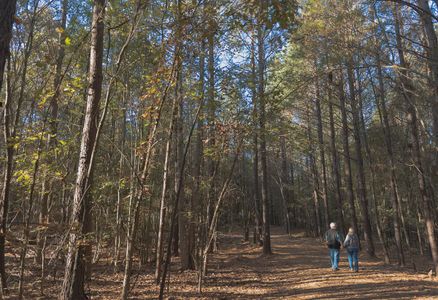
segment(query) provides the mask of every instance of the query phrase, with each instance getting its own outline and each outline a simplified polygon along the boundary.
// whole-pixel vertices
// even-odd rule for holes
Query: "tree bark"
[[[285,228],[288,235],[290,235],[290,223],[289,202],[288,204],[289,196],[289,178],[288,165],[286,151],[286,142],[284,134],[280,138],[281,165],[280,186],[280,190],[282,195],[283,203]]]
[[[11,183],[13,170],[14,144],[11,135],[10,124],[11,104],[11,98],[10,79],[8,74],[7,77],[6,82],[5,105],[3,113],[3,131],[4,143],[6,146],[6,152],[4,174],[4,180],[1,198],[0,215],[1,220],[0,227],[1,225],[0,238],[0,272],[1,276],[0,285],[0,298],[3,299],[3,294],[7,286],[5,264],[5,238],[7,230],[7,221],[9,209]],[[8,73],[10,68],[10,63],[8,60]]]
[[[349,141],[349,133],[347,111],[345,101],[345,96],[343,78],[342,72],[339,77],[340,80],[338,84],[337,83],[339,94],[340,108],[341,108],[343,141],[344,167],[344,174],[347,187],[347,198],[349,202],[351,218],[352,226],[356,233],[358,230],[358,223],[357,219],[355,206],[352,175],[351,161]]]
[[[311,118],[310,107],[307,107],[307,132],[309,159],[309,168],[311,175],[312,173],[313,191],[314,208],[315,210],[316,232],[319,237],[322,237],[323,233],[322,222],[321,217],[319,197],[320,192],[319,181],[319,177],[318,170],[316,164],[315,156],[314,143],[312,135],[312,129]]]
[[[433,14],[429,5],[429,0],[418,0],[417,2],[421,10],[420,16],[425,30],[428,46],[425,50],[428,55],[428,63],[432,76],[432,85],[433,95],[430,99],[432,111],[432,142],[434,146],[432,162],[432,180],[435,184],[434,188],[438,188],[437,181],[438,183],[438,41],[432,18]]]
[[[88,172],[97,131],[97,125],[100,101],[102,89],[102,70],[103,48],[105,0],[94,0],[91,40],[90,61],[88,84],[87,102],[80,149],[80,153],[76,183],[73,201],[73,210],[70,224],[70,228],[67,259],[65,270],[63,285],[60,298],[67,300],[88,298],[84,291],[85,277],[87,262],[85,259],[86,252],[89,241],[87,223],[90,217],[91,199],[86,195],[89,191],[89,183]]]
[[[25,222],[25,226],[23,232],[23,236],[24,242],[21,250],[20,257],[19,279],[18,292],[18,299],[23,299],[24,276],[26,257],[27,252],[29,244],[29,240],[31,219],[34,202],[34,196],[36,184],[37,176],[39,169],[40,161],[42,150],[42,134],[38,141],[37,149],[37,153],[35,161],[33,165],[33,172],[32,179],[29,192],[28,205],[27,210],[24,216]],[[44,121],[43,129],[44,131],[45,123]]]
[[[262,176],[261,177],[261,195],[262,209],[263,231],[263,254],[268,255],[272,253],[270,235],[270,202],[268,196],[268,179],[267,160],[266,137],[266,115],[265,92],[265,48],[264,43],[265,35],[263,26],[260,19],[257,28],[258,56],[258,93],[259,115],[260,137],[260,159]],[[264,7],[263,0],[260,0],[260,17],[264,14],[263,7]]]
[[[380,111],[379,115],[382,126],[385,139],[386,148],[389,159],[390,167],[390,179],[391,197],[393,209],[393,221],[395,240],[397,249],[398,261],[399,265],[403,266],[405,262],[401,235],[400,222],[401,207],[399,205],[400,201],[399,196],[396,175],[396,170],[392,142],[392,137],[388,114],[386,106],[386,102],[383,75],[381,64],[380,54],[378,52],[377,57],[377,67],[379,87],[379,95],[376,96],[377,107]]]
[[[362,142],[360,132],[360,121],[359,112],[357,106],[357,100],[355,88],[355,80],[352,61],[348,61],[347,65],[348,83],[350,92],[351,106],[353,117],[353,130],[355,141],[356,158],[358,167],[358,173],[359,177],[358,184],[358,191],[362,214],[362,219],[364,230],[365,240],[367,248],[367,252],[369,256],[374,257],[375,253],[374,245],[372,237],[372,230],[369,215],[367,194],[366,191],[366,185],[364,165],[362,151]]]
[[[328,192],[327,177],[326,164],[324,143],[323,126],[321,105],[319,80],[317,76],[315,86],[316,93],[315,98],[315,109],[317,122],[318,134],[318,145],[322,171],[322,197],[324,208],[324,214],[325,220],[324,227],[328,227],[328,226],[331,221],[329,204],[328,203]]]
[[[202,240],[202,232],[201,221],[194,218],[198,217],[202,206],[201,201],[202,197],[201,192],[201,182],[202,178],[201,167],[203,159],[203,121],[202,116],[198,116],[196,134],[194,165],[194,186],[192,196],[192,208],[195,212],[192,216],[193,224],[192,223],[194,233],[197,232],[198,245],[198,249],[196,249],[195,258],[199,267],[200,259],[200,255]],[[200,45],[199,64],[199,101],[203,103],[205,102],[205,39],[201,37]],[[194,235],[193,248],[196,242],[195,236]],[[198,221],[196,225],[194,221]]]
[[[21,110],[24,99],[24,90],[27,76],[27,72],[30,54],[33,46],[34,30],[35,26],[36,11],[39,1],[35,1],[33,12],[30,22],[30,26],[28,36],[24,48],[24,53],[23,64],[20,79],[20,85],[18,97],[16,105],[15,117],[13,121],[11,120],[12,112],[12,90],[9,82],[6,89],[5,106],[3,111],[4,131],[4,142],[6,149],[4,179],[0,205],[0,223],[1,227],[0,232],[0,271],[1,279],[0,296],[3,296],[3,292],[6,287],[5,254],[5,237],[7,230],[7,221],[9,209],[11,182],[14,169],[14,160],[17,132],[21,116]],[[6,35],[0,37],[1,41],[0,47],[0,51],[8,51],[1,54],[6,56],[0,56],[6,60],[9,56],[9,43],[11,39],[13,18],[15,14],[16,5],[16,1],[6,1],[1,4],[5,4],[4,8],[1,12],[5,14],[0,22],[2,31]],[[3,64],[0,76],[3,82],[4,66]],[[10,70],[10,60],[8,59],[8,71]],[[9,76],[7,81],[11,82]],[[11,26],[9,34],[9,26]]]
[[[258,137],[259,128],[258,123],[258,115],[257,92],[257,73],[256,69],[255,48],[255,37],[251,39],[251,86],[252,98],[253,112],[252,110],[253,118],[253,124],[254,128],[253,139],[253,174],[254,185],[253,189],[254,205],[254,210],[255,214],[254,218],[255,222],[254,243],[261,245],[262,243],[261,235],[262,235],[261,221],[260,210],[260,204],[261,200],[260,197],[259,174],[259,153],[258,144],[259,146]]]
[[[47,137],[46,149],[49,153],[56,145],[56,139],[58,123],[58,104],[60,96],[60,87],[62,79],[62,67],[65,54],[64,46],[68,4],[68,0],[61,0],[61,20],[60,24],[61,32],[59,33],[58,44],[58,51],[56,61],[54,82],[53,83],[53,95],[50,100],[49,107],[49,130]],[[48,176],[48,171],[46,167],[43,173],[43,180],[41,194],[41,205],[39,219],[39,224],[47,225],[49,221],[48,218],[48,199],[52,188]],[[41,268],[44,269],[44,261],[42,260],[44,256],[42,252],[45,236],[45,231],[39,231],[37,239],[38,247],[36,259],[41,265]],[[44,274],[42,274],[42,284],[44,281]]]
[[[16,7],[16,0],[3,0],[0,4],[0,93],[3,85],[3,80],[6,67],[6,62],[9,58],[10,52],[10,43],[12,36],[12,30],[14,19]],[[0,105],[1,108],[4,105]]]
[[[208,76],[207,87],[207,101],[206,105],[207,115],[207,148],[210,152],[210,155],[206,156],[206,165],[209,183],[209,191],[207,195],[207,211],[205,232],[209,231],[207,225],[211,222],[212,212],[212,202],[216,188],[215,187],[215,182],[214,178],[215,170],[215,162],[213,154],[215,151],[216,140],[215,133],[216,98],[215,83],[215,40],[217,25],[215,19],[216,11],[216,2],[215,0],[206,3],[206,8],[209,13],[207,40],[207,48],[208,52],[207,67]]]
[[[160,277],[161,273],[161,268],[163,252],[164,228],[166,208],[166,198],[168,181],[168,177],[170,161],[172,138],[174,130],[177,111],[177,98],[175,98],[173,102],[172,109],[172,118],[170,123],[169,128],[166,145],[164,165],[163,176],[163,182],[160,202],[160,206],[159,221],[157,238],[156,257],[156,261],[155,276],[157,284],[159,284]]]
[[[170,78],[164,90],[162,98],[160,99],[160,103],[155,112],[151,116],[151,123],[153,119],[154,122],[148,136],[147,141],[146,151],[143,155],[142,160],[143,164],[140,178],[138,180],[138,190],[135,196],[134,204],[132,209],[132,214],[130,210],[130,219],[128,219],[128,230],[126,243],[125,264],[124,276],[121,297],[122,300],[126,300],[129,295],[132,264],[133,248],[137,230],[138,223],[139,207],[142,200],[146,192],[146,182],[149,176],[149,168],[151,160],[152,152],[158,127],[160,123],[164,105],[168,97],[168,92],[173,81],[172,79],[175,72],[176,59],[174,58],[170,75]],[[129,208],[133,206],[130,203]]]
[[[338,209],[338,214],[342,231],[345,232],[347,228],[346,227],[345,223],[343,206],[344,198],[342,191],[342,187],[340,171],[340,167],[339,158],[336,146],[336,135],[332,97],[331,87],[328,87],[329,97],[328,106],[329,104],[329,111],[330,133],[330,148],[332,156],[332,164],[333,172],[335,183],[337,199]]]
[[[408,67],[405,57],[401,31],[402,26],[401,24],[399,10],[399,5],[395,3],[394,11],[395,27],[397,47],[401,69],[399,76],[399,82],[402,96],[406,103],[407,109],[407,120],[410,127],[411,156],[415,167],[420,193],[421,204],[426,228],[426,236],[428,239],[430,248],[435,271],[438,275],[438,247],[434,231],[435,220],[432,202],[427,191],[427,184],[424,172],[420,142],[419,126],[417,113],[415,105],[416,96],[414,91],[413,84],[407,73]]]
[[[183,176],[186,163],[188,150],[190,146],[192,136],[197,123],[201,111],[203,107],[203,102],[201,102],[197,110],[194,120],[192,124],[189,132],[187,142],[183,154],[181,163],[181,167],[179,179],[178,189],[175,196],[174,208],[178,207],[182,190],[184,175]],[[170,232],[167,245],[166,258],[164,263],[162,275],[160,284],[160,288],[159,299],[163,299],[166,278],[171,258],[171,249],[173,237],[175,230],[175,226],[177,219],[177,211],[178,210],[174,209],[171,216],[170,228]]]
[[[237,160],[240,154],[240,146],[241,142],[238,142],[237,150],[229,173],[225,182],[218,197],[213,213],[212,218],[212,222],[208,226],[207,237],[207,241],[205,246],[202,252],[202,264],[200,268],[198,279],[198,292],[202,292],[202,287],[203,277],[207,274],[203,271],[207,269],[208,256],[209,250],[214,239],[214,235],[216,231],[217,223],[219,215],[219,209],[224,198],[228,190],[229,186],[231,182]]]

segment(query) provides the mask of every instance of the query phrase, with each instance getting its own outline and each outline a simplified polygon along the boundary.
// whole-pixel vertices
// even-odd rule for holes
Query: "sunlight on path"
[[[360,273],[351,273],[348,269],[348,265],[345,251],[341,250],[341,270],[336,272],[331,271],[326,247],[318,239],[301,237],[297,235],[291,239],[278,228],[273,228],[272,243],[274,254],[270,256],[261,256],[261,248],[243,242],[239,234],[225,234],[220,236],[220,249],[218,253],[212,255],[209,265],[209,274],[204,284],[202,294],[197,293],[197,272],[177,272],[178,264],[173,264],[168,299],[354,299],[438,299],[438,281],[430,279],[426,274],[415,274],[406,269],[400,270],[395,266],[386,266],[378,259],[368,259],[361,255],[360,260]],[[132,299],[155,299],[158,294],[158,288],[154,283],[153,272],[139,275]],[[118,294],[105,289],[108,297],[102,297],[102,290],[96,295],[96,299],[114,299],[111,295]]]
[[[209,278],[205,291],[215,298],[220,299],[282,299],[426,299],[438,299],[438,282],[430,279],[426,276],[400,271],[395,267],[385,266],[378,260],[371,260],[361,256],[361,269],[359,273],[351,273],[348,269],[348,265],[345,252],[341,250],[341,258],[340,271],[336,272],[331,271],[326,247],[315,239],[299,237],[290,239],[285,235],[277,233],[272,235],[272,242],[274,255],[266,257],[260,257],[260,249],[247,245],[243,249],[240,241],[230,235],[223,238],[233,240],[232,246],[216,255],[212,262],[216,270]]]

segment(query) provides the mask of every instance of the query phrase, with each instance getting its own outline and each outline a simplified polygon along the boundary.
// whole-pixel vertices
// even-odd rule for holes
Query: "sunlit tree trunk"
[[[86,195],[89,191],[89,183],[88,172],[97,131],[98,114],[102,88],[102,70],[103,48],[105,0],[96,0],[94,1],[91,40],[90,59],[88,82],[87,102],[81,141],[79,161],[73,203],[73,210],[70,223],[71,229],[68,240],[68,251],[63,284],[60,298],[65,300],[80,299],[87,299],[84,288],[87,263],[86,258],[86,252],[89,241],[87,223],[89,223],[91,203],[87,203],[92,199]]]

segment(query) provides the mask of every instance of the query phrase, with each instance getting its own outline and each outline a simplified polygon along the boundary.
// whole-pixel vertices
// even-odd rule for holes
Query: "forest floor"
[[[197,293],[197,274],[193,272],[177,272],[178,262],[174,262],[170,279],[170,288],[166,295],[170,299],[438,299],[438,280],[428,277],[426,264],[418,261],[419,272],[415,273],[409,268],[399,268],[393,265],[385,266],[381,260],[367,258],[365,253],[360,254],[360,273],[350,273],[345,251],[341,249],[341,258],[340,271],[334,272],[330,269],[327,250],[321,242],[314,238],[303,237],[302,234],[295,234],[290,237],[282,233],[281,229],[275,227],[272,233],[272,245],[273,255],[261,256],[261,248],[242,241],[242,236],[235,234],[224,234],[220,236],[220,250],[212,255],[209,265],[209,274],[205,281],[202,294]],[[123,273],[114,274],[103,266],[93,270],[93,278],[89,287],[91,299],[119,299]],[[157,299],[158,287],[154,284],[152,268],[132,276],[134,287],[131,294],[133,299]],[[55,299],[59,292],[60,278],[56,280],[47,278],[48,286],[44,297],[39,299]],[[35,296],[28,295],[27,299],[35,299]]]

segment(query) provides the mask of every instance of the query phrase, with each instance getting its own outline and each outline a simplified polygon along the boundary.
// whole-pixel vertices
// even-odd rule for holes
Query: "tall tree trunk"
[[[253,132],[253,172],[254,188],[253,186],[254,207],[255,217],[254,215],[255,222],[254,243],[261,245],[262,241],[261,237],[262,231],[261,225],[260,206],[261,199],[260,198],[259,175],[259,163],[258,134],[259,130],[258,121],[257,89],[257,73],[256,69],[255,48],[255,37],[251,39],[251,82],[252,102],[253,108],[252,115],[253,113],[253,118],[252,122],[254,127]]]
[[[240,148],[241,142],[238,142],[238,144],[235,156],[233,160],[232,165],[225,182],[218,197],[214,210],[213,209],[212,222],[208,226],[207,237],[205,246],[202,250],[202,263],[199,274],[198,279],[198,292],[200,293],[202,291],[202,287],[203,277],[207,274],[203,271],[207,269],[208,257],[209,250],[214,239],[214,235],[216,231],[217,223],[219,215],[219,211],[222,202],[227,192],[232,179],[236,163],[238,158],[240,154]]]
[[[290,199],[289,201],[291,205],[292,213],[292,226],[297,227],[298,225],[297,220],[298,216],[296,213],[295,206],[296,208],[295,197],[295,182],[294,167],[294,163],[291,158],[290,164],[289,162],[290,182],[290,193],[289,195]]]
[[[328,192],[327,177],[326,166],[324,142],[323,128],[322,113],[321,109],[320,90],[319,81],[317,77],[315,85],[316,92],[315,103],[316,116],[317,120],[318,134],[319,152],[321,161],[322,173],[322,196],[324,208],[324,212],[325,220],[324,227],[328,227],[329,223],[331,222],[330,218],[330,214],[328,200]]]
[[[310,107],[307,107],[307,137],[308,141],[309,161],[309,170],[312,175],[313,189],[313,195],[315,214],[316,227],[318,236],[322,238],[323,232],[321,216],[319,198],[320,191],[319,182],[319,177],[318,170],[316,164],[315,156],[314,143],[312,135],[312,125],[311,120]]]
[[[160,206],[159,221],[157,239],[156,256],[156,260],[155,277],[158,285],[160,278],[161,272],[161,268],[163,253],[164,228],[166,208],[166,203],[165,203],[167,191],[169,167],[170,163],[170,159],[172,139],[173,134],[174,130],[176,117],[178,109],[177,106],[177,98],[175,97],[173,102],[172,109],[172,116],[169,128],[166,145],[164,165],[163,176],[163,182],[161,195]]]
[[[362,151],[362,142],[360,132],[360,119],[357,104],[357,100],[355,88],[355,79],[353,69],[353,62],[349,61],[347,64],[347,68],[348,82],[350,94],[352,114],[353,116],[353,130],[355,141],[356,159],[358,167],[358,173],[359,177],[358,184],[358,191],[362,214],[362,219],[364,230],[365,240],[367,248],[367,252],[369,256],[374,257],[375,253],[374,245],[372,237],[372,230],[369,215],[368,202],[366,190],[365,172]]]
[[[6,152],[4,172],[4,180],[1,198],[0,215],[1,220],[0,227],[1,225],[0,238],[0,268],[1,276],[0,285],[1,283],[0,292],[0,298],[3,299],[3,294],[6,287],[5,253],[5,237],[7,230],[7,221],[9,209],[10,192],[13,168],[14,144],[12,140],[10,125],[11,109],[11,91],[9,74],[7,75],[6,82],[5,105],[3,113],[3,133],[4,143],[6,145]],[[8,74],[10,67],[10,63],[9,59],[7,63],[8,67]]]
[[[24,48],[24,55],[22,69],[20,79],[20,85],[18,97],[16,105],[15,117],[13,121],[11,120],[12,110],[12,90],[9,82],[6,89],[5,106],[3,111],[4,131],[4,142],[6,149],[4,179],[0,205],[0,223],[1,227],[0,232],[0,271],[1,279],[0,296],[3,296],[3,292],[6,287],[5,254],[5,237],[7,230],[7,221],[9,209],[11,182],[14,169],[14,160],[16,141],[18,127],[21,119],[21,110],[24,99],[24,89],[26,85],[27,72],[30,54],[33,46],[34,30],[35,26],[36,12],[39,1],[35,1],[32,16],[30,22],[29,31]],[[12,32],[12,24],[15,13],[16,5],[16,1],[3,1],[2,5],[5,4],[2,11],[1,29],[5,35],[1,37],[0,51],[8,51],[0,54],[6,55],[0,57],[9,58],[9,44]],[[0,74],[3,81],[4,64]],[[10,71],[10,59],[8,59],[8,71]],[[11,82],[9,76],[7,81]],[[11,27],[8,33],[9,25]]]
[[[286,143],[284,133],[280,138],[281,165],[280,187],[283,201],[285,224],[285,228],[288,235],[290,235],[290,223],[289,202],[288,204],[289,198],[289,175],[287,158],[286,151]]]
[[[126,241],[125,266],[121,297],[122,300],[126,300],[129,295],[132,264],[133,249],[137,231],[139,211],[140,204],[145,195],[145,185],[149,175],[149,168],[151,160],[152,152],[158,127],[161,121],[161,117],[164,105],[167,99],[167,95],[170,84],[170,82],[166,87],[161,101],[154,114],[151,114],[151,120],[149,121],[156,120],[155,121],[148,135],[146,150],[141,159],[142,163],[140,180],[138,178],[138,190],[136,195],[133,195],[133,188],[131,188],[130,204],[129,205],[128,227]],[[173,77],[174,71],[172,68],[171,77]],[[135,198],[133,204],[131,203],[133,198]]]
[[[377,61],[378,83],[379,83],[378,92],[380,92],[376,96],[377,107],[380,111],[379,115],[382,126],[385,139],[386,148],[389,159],[390,167],[390,179],[391,197],[394,214],[393,217],[394,232],[398,258],[398,262],[401,266],[405,264],[401,234],[400,223],[400,218],[401,210],[396,175],[395,159],[394,156],[392,142],[392,137],[388,114],[386,106],[386,101],[382,69],[380,55],[378,52],[377,57]]]
[[[124,155],[126,140],[127,114],[127,98],[129,98],[129,87],[126,92],[125,90],[123,94],[122,113],[121,136],[119,143],[120,152],[118,176],[117,195],[116,214],[115,219],[116,223],[114,243],[114,255],[113,259],[114,269],[116,273],[118,271],[119,263],[120,250],[122,242],[122,211],[122,194],[124,183],[123,179],[125,175],[124,169],[125,165],[124,160],[125,159]]]
[[[129,295],[132,264],[133,248],[137,230],[138,223],[139,207],[142,200],[145,195],[145,185],[149,175],[149,168],[151,161],[152,152],[161,118],[164,106],[167,100],[169,90],[174,81],[172,80],[175,73],[176,57],[175,57],[172,64],[172,68],[170,74],[170,78],[165,88],[159,104],[151,116],[150,122],[154,121],[151,129],[148,134],[146,150],[141,159],[142,163],[140,180],[138,178],[138,185],[139,185],[134,205],[129,204],[129,208],[133,207],[128,220],[128,229],[126,242],[125,265],[124,276],[121,297],[122,300],[126,300]],[[131,198],[133,193],[131,190]]]
[[[53,83],[53,95],[50,100],[49,107],[49,131],[47,137],[46,151],[49,152],[56,146],[56,139],[58,123],[58,104],[60,96],[60,87],[62,79],[62,67],[65,54],[64,46],[65,40],[65,32],[67,16],[68,0],[61,0],[61,20],[60,25],[61,31],[58,38],[58,51],[56,61],[54,82]],[[48,199],[52,188],[48,176],[49,176],[47,166],[43,173],[43,180],[41,194],[41,205],[39,219],[39,224],[47,225],[49,221],[48,218]],[[40,231],[37,238],[38,248],[36,257],[41,266],[42,270],[44,269],[44,257],[42,250],[45,238],[45,231]],[[42,273],[41,279],[41,285],[43,285],[45,276],[43,271]]]
[[[28,205],[27,210],[24,215],[25,223],[23,234],[23,238],[24,240],[20,255],[19,281],[18,292],[18,299],[23,299],[24,277],[25,265],[27,252],[29,244],[30,232],[30,227],[33,208],[34,202],[34,196],[36,184],[37,176],[39,169],[40,161],[42,150],[42,135],[38,141],[36,157],[35,161],[33,165],[33,173],[30,187],[29,192]],[[45,123],[44,121],[43,130],[44,132]]]
[[[438,274],[438,250],[434,227],[435,227],[435,222],[432,210],[435,209],[427,191],[427,185],[424,173],[424,170],[422,162],[420,142],[417,113],[415,108],[413,105],[409,105],[407,115],[407,119],[411,127],[412,158],[415,165],[422,204],[423,213],[425,221],[427,237],[429,242],[432,258],[436,274]]]
[[[257,28],[258,56],[258,93],[259,115],[260,137],[260,159],[262,176],[261,177],[261,195],[262,209],[263,231],[263,254],[267,255],[272,253],[271,247],[270,230],[270,202],[268,196],[268,179],[267,160],[266,137],[266,121],[265,88],[265,44],[264,46],[265,38],[265,31],[260,19]],[[260,18],[263,16],[264,12],[263,8],[264,6],[263,0],[260,0]]]
[[[421,9],[420,15],[425,30],[428,47],[425,49],[428,54],[428,62],[432,75],[432,85],[433,95],[430,100],[432,109],[432,141],[434,148],[432,163],[432,180],[435,184],[434,188],[438,188],[438,113],[438,41],[432,18],[433,14],[429,6],[429,0],[417,0],[418,5]]]
[[[215,117],[216,113],[215,86],[215,40],[217,25],[215,20],[216,8],[216,1],[207,2],[206,7],[210,14],[208,17],[208,31],[207,39],[208,61],[207,70],[208,74],[207,91],[207,146],[211,153],[216,153],[214,150],[216,142],[215,133]],[[207,196],[207,209],[206,224],[204,229],[207,234],[208,228],[208,224],[210,224],[212,215],[212,202],[215,191],[215,182],[214,178],[215,168],[215,160],[211,154],[206,159],[206,165],[209,183],[210,187]]]
[[[342,139],[343,139],[344,169],[344,174],[347,187],[347,198],[349,202],[351,218],[352,226],[355,231],[358,232],[358,224],[355,206],[353,186],[352,172],[350,151],[349,140],[349,133],[347,111],[345,100],[344,84],[343,79],[343,75],[342,72],[339,76],[339,80],[338,87],[340,104],[342,120],[342,130],[343,134]]]
[[[366,127],[365,118],[363,112],[362,92],[360,78],[360,73],[357,69],[358,87],[358,95],[357,97],[359,101],[360,129],[361,139],[362,137],[365,150],[365,156],[368,161],[368,164],[371,177],[371,182],[370,186],[371,190],[371,203],[374,207],[374,218],[376,222],[376,227],[379,240],[382,245],[384,257],[384,262],[389,265],[390,261],[389,252],[388,246],[386,242],[384,233],[382,228],[381,221],[380,213],[377,199],[376,186],[376,168],[368,141],[368,135],[366,131]]]
[[[6,62],[9,57],[10,53],[10,41],[12,37],[12,30],[14,19],[16,7],[16,0],[3,0],[0,4],[0,93],[3,85],[3,80],[6,67]]]
[[[407,120],[410,127],[411,149],[412,159],[415,165],[423,212],[426,228],[426,235],[428,239],[435,271],[438,275],[438,247],[435,235],[435,221],[432,202],[427,191],[427,187],[422,160],[422,155],[420,143],[420,139],[418,119],[415,103],[416,97],[411,80],[407,73],[408,67],[405,58],[401,30],[402,26],[400,21],[399,4],[395,4],[394,12],[395,22],[395,27],[397,47],[401,69],[399,76],[402,96],[406,102],[407,110]]]
[[[176,123],[175,148],[175,179],[174,192],[177,193],[179,189],[179,184],[183,184],[185,180],[179,181],[182,160],[184,153],[183,130],[183,111],[184,107],[183,90],[183,71],[182,67],[183,63],[183,45],[181,39],[182,37],[183,25],[181,20],[182,16],[182,10],[183,0],[176,0],[177,10],[177,46],[178,51],[177,74],[177,80],[175,90],[175,96],[177,99],[178,107]],[[181,262],[181,270],[192,269],[192,264],[189,245],[188,225],[189,205],[188,199],[184,192],[184,185],[181,189],[179,207],[175,208],[179,210],[178,215],[178,232]]]
[[[200,261],[200,255],[202,240],[202,232],[201,221],[194,219],[199,215],[202,206],[201,201],[202,197],[201,192],[201,183],[202,177],[201,169],[203,158],[203,124],[204,124],[202,116],[199,116],[197,121],[196,134],[194,165],[194,176],[194,186],[192,196],[192,208],[194,212],[192,216],[192,222],[193,229],[197,234],[198,243],[196,253],[196,260],[199,267]],[[203,103],[205,102],[205,40],[201,35],[199,61],[199,101]],[[198,222],[196,226],[194,224],[197,220]],[[192,243],[195,244],[196,240]]]
[[[65,300],[78,299],[86,299],[88,298],[84,290],[86,266],[85,256],[89,241],[87,236],[87,221],[89,223],[91,203],[88,202],[91,200],[87,195],[89,191],[89,183],[88,172],[97,131],[98,114],[102,88],[102,69],[103,47],[105,0],[94,0],[91,40],[90,65],[88,79],[88,85],[87,102],[80,149],[80,153],[76,183],[73,201],[73,210],[70,225],[72,227],[69,236],[68,252],[63,285],[60,298]]]
[[[347,229],[345,223],[343,205],[344,199],[342,191],[339,158],[336,146],[336,134],[334,118],[334,113],[333,108],[331,87],[329,85],[328,89],[329,95],[328,105],[329,103],[329,111],[330,133],[330,148],[332,156],[333,173],[334,177],[336,190],[338,209],[338,214],[340,221],[341,228],[343,232]]]
[[[184,175],[184,171],[186,163],[188,150],[190,147],[191,139],[193,135],[194,130],[198,121],[199,116],[204,104],[201,102],[198,108],[189,132],[187,141],[182,157],[180,174],[179,179],[178,189],[175,196],[174,208],[178,207],[182,190]],[[171,216],[170,228],[170,232],[167,245],[166,257],[164,263],[162,275],[160,283],[160,288],[159,299],[163,299],[166,278],[169,266],[171,259],[171,248],[175,226],[177,219],[177,211],[178,210],[174,209]],[[208,243],[207,245],[208,249],[209,247]],[[202,272],[202,270],[199,271]]]

